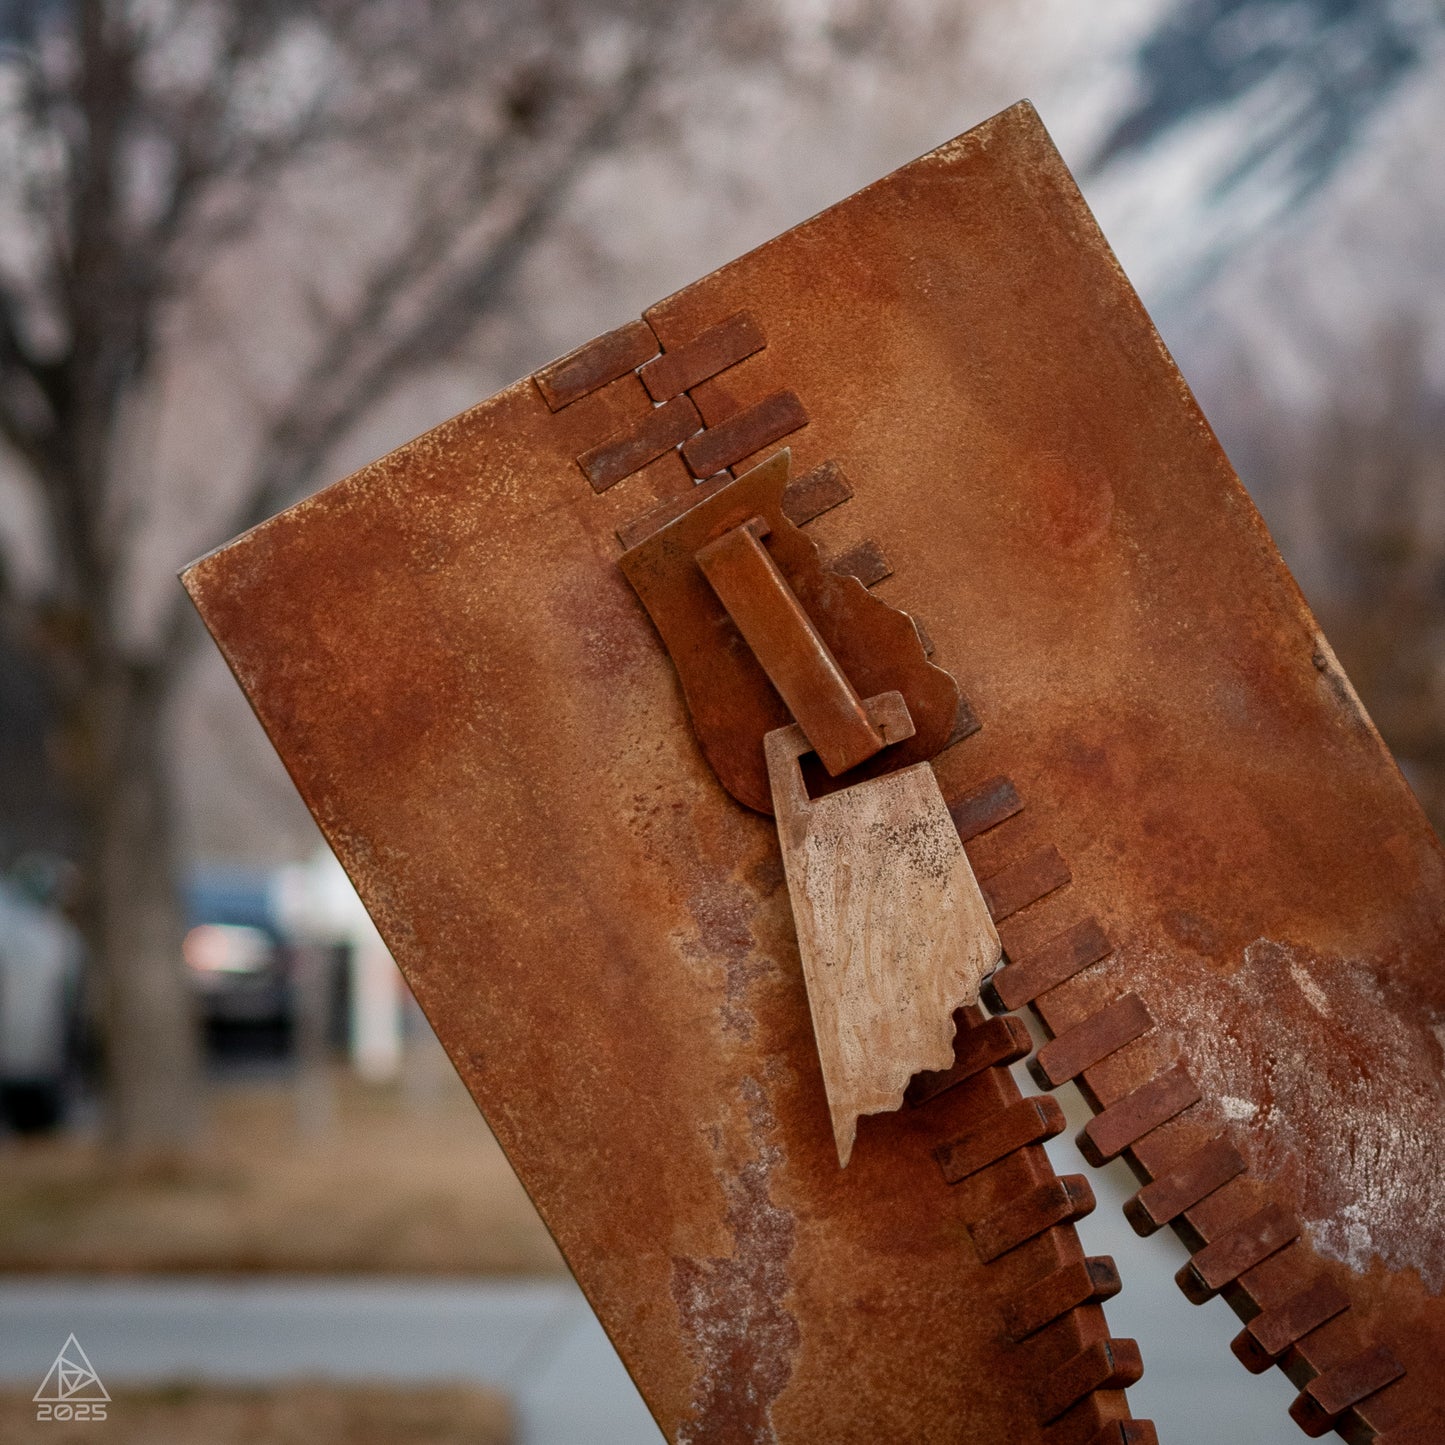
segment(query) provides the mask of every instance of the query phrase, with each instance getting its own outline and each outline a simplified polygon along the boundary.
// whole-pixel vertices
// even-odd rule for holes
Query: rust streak
[[[735,1242],[732,1255],[702,1258],[673,1257],[672,1292],[697,1369],[690,1418],[678,1431],[678,1445],[701,1445],[705,1442],[776,1440],[770,1409],[788,1382],[801,1336],[798,1322],[782,1302],[790,1289],[789,1266],[795,1242],[795,1218],[771,1199],[770,1178],[785,1162],[782,1148],[774,1141],[778,1124],[763,1086],[751,1076],[743,1081],[741,1091],[755,1148],[752,1158],[720,1180],[726,1203],[726,1225]]]

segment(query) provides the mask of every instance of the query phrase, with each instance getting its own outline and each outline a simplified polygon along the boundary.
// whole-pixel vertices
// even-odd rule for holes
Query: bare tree
[[[1354,386],[1317,419],[1313,443],[1303,451],[1310,475],[1299,479],[1315,510],[1325,568],[1315,605],[1342,661],[1438,831],[1445,833],[1445,484],[1445,398],[1431,381],[1428,332],[1413,318],[1382,329]]]
[[[1432,372],[1430,321],[1419,316],[1389,318],[1347,347],[1288,304],[1279,311],[1299,354],[1328,358],[1325,382],[1303,407],[1270,396],[1257,356],[1238,348],[1222,369],[1220,413],[1234,423],[1227,442],[1339,659],[1434,825],[1445,837],[1445,449],[1445,395]]]
[[[169,353],[171,320],[202,291],[220,259],[255,242],[282,198],[338,175],[374,188],[378,206],[355,257],[293,283],[305,305],[306,350],[275,391],[212,537],[226,536],[254,523],[313,484],[339,440],[402,379],[461,344],[500,300],[583,176],[648,117],[659,79],[684,45],[745,43],[767,49],[767,20],[740,25],[741,6],[691,7],[670,0],[542,0],[465,6],[427,0],[0,0],[0,143],[8,152],[0,184],[0,435],[43,497],[53,584],[30,612],[62,718],[86,845],[87,919],[100,986],[110,1142],[132,1160],[185,1148],[196,1131],[199,1090],[198,1041],[181,966],[173,785],[167,739],[168,708],[198,634],[179,590],[163,608],[137,611],[133,595],[135,555],[147,529],[146,454],[131,433]]]

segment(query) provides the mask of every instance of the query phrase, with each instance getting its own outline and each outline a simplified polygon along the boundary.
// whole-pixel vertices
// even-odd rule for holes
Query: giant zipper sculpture
[[[1282,1367],[1300,1391],[1291,1412],[1305,1434],[1439,1445],[1445,1239],[1438,1161],[1445,1156],[1445,873],[1439,847],[1032,110],[1018,105],[199,561],[184,576],[198,607],[669,1440],[1127,1445],[1155,1438],[1127,1407],[1141,1354],[1109,1330],[1102,1303],[1120,1287],[1111,1260],[1085,1257],[1073,1224],[1094,1205],[1085,1176],[1056,1174],[1041,1145],[1065,1126],[1051,1089],[1072,1080],[1096,1115],[1077,1139],[1090,1164],[1125,1157],[1141,1181],[1125,1212],[1138,1230],[1175,1229],[1187,1297],[1225,1296],[1242,1320],[1231,1348],[1249,1371]],[[1025,1006],[1051,1037],[1029,1063],[1043,1094],[1023,1094],[1008,1067],[1032,1051]]]

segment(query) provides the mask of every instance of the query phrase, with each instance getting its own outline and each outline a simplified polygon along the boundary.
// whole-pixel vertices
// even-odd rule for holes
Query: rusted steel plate
[[[588,390],[554,413],[529,379],[200,562],[185,580],[333,847],[347,866],[463,1077],[492,1124],[669,1438],[684,1441],[1043,1441],[1033,1390],[1064,1323],[1077,1349],[1110,1337],[1096,1298],[1079,1299],[1035,1339],[1000,1350],[1002,1302],[1085,1258],[1071,1227],[1058,1225],[986,1266],[968,1246],[968,1226],[1054,1176],[1042,1151],[1024,1144],[951,1186],[931,1151],[1019,1101],[1007,1070],[993,1064],[916,1109],[864,1120],[847,1174],[838,1171],[773,828],[724,792],[694,742],[667,654],[617,566],[616,531],[659,499],[660,462],[593,496],[574,459],[647,419],[634,376]],[[1106,1388],[1084,1402],[1090,1421],[1128,1418],[1123,1393]],[[822,496],[840,517],[843,488],[828,483]]]
[[[1145,1178],[1165,1174],[1230,1126],[1255,1193],[1298,1218],[1302,1235],[1224,1291],[1249,1316],[1327,1277],[1351,1303],[1289,1349],[1292,1367],[1328,1380],[1320,1406],[1405,1439],[1438,1400],[1435,1364],[1445,1346],[1441,1025],[1445,1012],[1445,869],[1436,842],[1031,110],[1019,106],[649,310],[664,355],[748,310],[769,342],[691,397],[707,426],[790,392],[808,418],[789,438],[798,474],[834,462],[854,495],[808,525],[826,556],[875,538],[896,569],[877,593],[918,617],[984,726],[936,761],[946,801],[1005,776],[1024,806],[967,844],[979,877],[997,877],[1053,847],[1070,878],[1008,919],[999,1001],[1030,1002],[1057,1036],[1132,991],[1156,1028],[1085,1072],[1092,1105],[1116,1107],[1179,1057],[1199,1099],[1114,1131]],[[771,826],[727,797],[692,740],[672,666],[617,567],[616,530],[663,496],[651,467],[594,496],[573,460],[639,418],[636,382],[606,384],[553,413],[528,379],[199,563],[186,580],[248,694],[669,1436],[677,1440],[1042,1441],[1038,1390],[1081,1353],[1100,1382],[1108,1328],[1091,1302],[1013,1345],[1001,1320],[1009,1302],[1084,1259],[1070,1228],[1054,1228],[985,1266],[964,1243],[966,1227],[1051,1176],[1033,1143],[949,1185],[930,1151],[1016,1113],[1017,1089],[996,1065],[911,1110],[864,1120],[849,1171],[838,1174]],[[1131,1439],[1122,1393],[1102,1387],[1059,1416],[1052,1437]],[[1240,1222],[1204,1202],[1180,1226],[1199,1250]]]

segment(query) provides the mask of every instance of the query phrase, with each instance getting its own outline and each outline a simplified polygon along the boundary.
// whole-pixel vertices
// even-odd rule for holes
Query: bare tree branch
[[[302,260],[284,295],[300,304],[307,358],[272,415],[256,418],[256,445],[232,500],[231,530],[242,530],[304,491],[368,410],[429,363],[452,354],[499,303],[584,176],[650,107],[678,24],[717,23],[739,0],[712,11],[684,0],[513,0],[483,7],[428,0],[50,0],[44,5],[0,3],[11,50],[0,50],[0,67],[14,83],[0,123],[23,165],[0,179],[0,222],[29,247],[0,258],[0,435],[35,475],[56,557],[51,600],[30,609],[51,684],[62,701],[72,784],[82,818],[91,940],[103,988],[107,1054],[117,1065],[109,1114],[122,1139],[182,1143],[198,1074],[181,973],[166,705],[199,629],[179,588],[166,597],[156,629],[133,604],[134,579],[145,572],[155,498],[131,426],[170,380],[174,320],[195,320],[225,269],[273,246],[328,215],[328,190],[382,180],[376,224],[358,228],[343,262]],[[238,354],[247,354],[247,332],[232,326]]]
[[[226,529],[228,536],[252,527],[300,494],[360,417],[415,367],[450,354],[501,296],[588,166],[615,144],[661,64],[669,20],[659,15],[647,31],[624,72],[530,190],[506,226],[467,257],[452,256],[452,229],[460,209],[455,203],[436,207],[370,275],[359,306],[337,318],[302,379],[292,390],[295,400],[269,426],[248,485]],[[474,204],[491,200],[511,158],[529,147],[526,139],[510,131],[482,155],[465,193]],[[198,635],[185,599],[178,597],[164,626],[157,655],[179,669]]]

